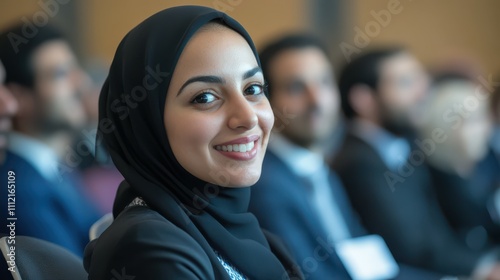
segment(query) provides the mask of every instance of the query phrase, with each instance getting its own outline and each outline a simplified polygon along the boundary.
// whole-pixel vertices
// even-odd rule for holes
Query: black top
[[[167,90],[178,59],[187,43],[197,30],[209,21],[216,21],[238,32],[248,43],[259,62],[252,40],[241,25],[225,14],[210,8],[195,6],[180,6],[161,11],[147,19],[128,33],[119,45],[107,79],[101,92],[99,103],[99,132],[97,143],[103,141],[117,167],[124,177],[127,183],[122,186],[115,201],[114,214],[116,221],[96,242],[88,246],[85,262],[89,265],[90,279],[109,279],[123,273],[132,274],[138,279],[194,279],[230,279],[214,252],[214,249],[246,276],[252,279],[288,279],[286,254],[279,250],[272,252],[273,242],[269,242],[261,230],[255,217],[247,211],[250,195],[249,188],[226,188],[209,184],[193,176],[177,162],[169,144],[164,123],[164,110]],[[136,196],[142,197],[149,208],[123,208]]]
[[[125,208],[116,218],[112,224],[98,239],[87,246],[85,260],[85,266],[89,273],[89,279],[132,279],[171,279],[229,279],[226,272],[221,273],[216,270],[221,267],[214,267],[209,256],[214,251],[206,251],[198,241],[185,231],[177,226],[157,212],[148,207],[142,206],[134,206]],[[302,279],[287,251],[279,240],[271,234],[264,231],[270,249],[288,271],[284,276],[295,275],[290,279]],[[120,196],[126,196],[130,187],[125,182],[120,185]],[[275,279],[270,275],[264,275],[260,278],[250,278],[253,279]],[[266,263],[261,263],[262,268],[266,269]]]

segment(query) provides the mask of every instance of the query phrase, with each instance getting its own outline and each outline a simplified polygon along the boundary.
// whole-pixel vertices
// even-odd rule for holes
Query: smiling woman
[[[100,237],[87,246],[85,262],[91,279],[109,279],[119,275],[133,276],[139,279],[297,279],[302,277],[278,240],[261,230],[255,217],[247,211],[250,192],[249,187],[259,179],[263,160],[274,118],[266,96],[263,76],[253,43],[244,28],[225,14],[209,8],[194,6],[180,6],[157,13],[129,32],[119,45],[107,80],[101,92],[99,108],[100,122],[113,125],[100,128],[104,143],[125,180],[120,186],[114,205],[114,222]],[[126,118],[114,111],[113,103],[138,89],[147,91],[147,96],[129,108]],[[163,75],[156,86],[143,87],[145,77],[149,77],[152,68]]]
[[[243,37],[233,30],[216,23],[210,23],[198,31],[188,43],[180,57],[171,82],[165,107],[165,124],[170,145],[176,158],[183,167],[195,176],[209,183],[231,187],[247,187],[254,184],[260,176],[263,158],[274,119],[269,103],[264,94],[264,81],[262,72],[250,47]],[[223,180],[213,174],[224,174]]]

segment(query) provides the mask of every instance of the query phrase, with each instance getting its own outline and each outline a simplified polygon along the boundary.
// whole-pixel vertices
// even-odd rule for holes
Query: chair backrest
[[[97,238],[110,226],[114,219],[112,213],[107,213],[93,224],[90,229],[89,232],[89,237],[91,241]]]
[[[47,241],[32,237],[24,236],[16,236],[10,240],[8,236],[0,238],[0,249],[4,257],[11,272],[13,279],[17,280],[21,279],[26,280],[33,279],[68,280],[88,279],[88,275],[84,269],[82,259],[66,249],[60,246]],[[15,243],[11,242],[15,239]]]

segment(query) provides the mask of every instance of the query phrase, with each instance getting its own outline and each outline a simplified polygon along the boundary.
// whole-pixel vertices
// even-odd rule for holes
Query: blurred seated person
[[[339,96],[331,64],[324,46],[313,37],[303,34],[295,34],[282,37],[271,43],[261,51],[260,56],[265,78],[268,84],[270,102],[275,115],[275,126],[263,165],[261,178],[252,188],[249,210],[256,215],[262,227],[280,236],[291,249],[300,268],[308,279],[359,279],[359,273],[367,273],[372,278],[362,279],[439,279],[438,275],[403,266],[398,267],[382,239],[372,236],[367,236],[367,232],[360,223],[337,176],[329,167],[325,160],[329,149],[328,143],[339,121]],[[381,264],[392,268],[383,274],[378,274],[374,271],[368,273],[368,263],[363,263],[355,270],[349,268],[357,264],[344,256],[342,248],[359,246],[354,258],[361,259],[369,253],[373,246],[379,246]],[[360,246],[361,241],[371,243]],[[354,237],[363,237],[360,241]]]
[[[500,88],[498,85],[492,95],[490,105],[491,103],[491,109],[494,121],[494,126],[491,143],[492,149],[497,157],[500,163]]]
[[[494,191],[493,195],[492,193],[493,198],[490,197],[488,205],[488,211],[492,219],[498,227],[500,224],[500,89],[495,83],[495,81],[489,81],[490,84],[481,84],[486,93],[490,97],[488,100],[493,125],[491,134],[488,145],[488,149],[485,156],[477,163],[471,177],[474,185],[486,186],[486,189]],[[496,243],[500,243],[500,233],[496,230],[492,233],[488,236]]]
[[[429,142],[433,149],[427,155],[427,161],[435,190],[442,209],[451,225],[460,235],[469,248],[476,250],[490,248],[500,234],[500,226],[496,222],[491,209],[495,192],[498,187],[489,180],[484,179],[497,174],[487,174],[488,171],[499,169],[488,165],[489,142],[493,123],[489,109],[488,94],[485,89],[473,81],[459,75],[449,74],[442,74],[436,78],[424,112],[425,120],[420,128],[420,138],[424,141],[431,141],[433,132],[437,128],[444,130],[443,141],[435,142]]]
[[[16,218],[16,234],[37,237],[60,245],[81,256],[88,241],[88,230],[100,215],[91,202],[87,200],[80,182],[77,169],[69,150],[74,132],[82,128],[86,118],[79,96],[78,88],[81,74],[75,56],[67,43],[60,33],[49,26],[38,28],[36,35],[28,39],[20,40],[24,34],[22,24],[1,32],[0,41],[0,59],[4,64],[6,72],[6,85],[18,102],[19,109],[13,120],[13,130],[9,135],[6,158],[0,169],[0,173],[3,177],[9,171],[15,172],[16,190],[16,200],[15,211],[11,216]],[[1,188],[1,197],[7,197],[7,188]],[[0,218],[6,220],[7,211],[1,211]],[[19,38],[14,42],[11,38]]]
[[[84,77],[82,99],[87,117],[87,122],[84,128],[76,136],[73,146],[73,150],[78,160],[78,169],[80,170],[85,189],[91,199],[96,205],[100,212],[107,213],[112,212],[113,202],[114,201],[118,186],[124,179],[113,163],[109,154],[103,145],[102,140],[97,143],[98,147],[96,150],[96,142],[98,119],[98,100],[100,91],[105,81],[109,67],[105,66],[98,62],[94,62],[87,67],[88,76]]]
[[[6,150],[8,138],[8,132],[10,131],[12,124],[12,118],[18,110],[18,106],[17,102],[8,89],[4,84],[6,76],[5,69],[1,60],[0,61],[0,163],[3,164],[6,156]],[[4,176],[5,174],[1,175]]]
[[[434,191],[429,173],[424,162],[425,156],[420,150],[426,144],[414,138],[415,132],[415,119],[428,92],[429,78],[421,65],[412,54],[401,48],[387,48],[362,53],[346,65],[341,72],[339,83],[342,110],[349,121],[348,133],[333,164],[341,179],[351,201],[367,230],[384,238],[397,261],[441,273],[455,275],[474,276],[480,279],[499,279],[498,265],[493,261],[482,259],[490,256],[486,252],[473,250],[466,246],[449,224],[440,207]],[[441,139],[445,133],[434,133],[433,138]]]
[[[486,157],[479,162],[474,173],[474,177],[479,181],[489,183],[495,191],[493,202],[490,206],[489,209],[496,223],[500,225],[500,87],[497,86],[492,93],[490,100],[490,107],[493,120],[493,124],[492,135],[489,142],[489,150]],[[500,234],[498,234],[494,237],[496,242],[500,242]]]
[[[10,130],[12,123],[12,117],[17,111],[18,107],[17,103],[15,99],[7,88],[4,84],[5,80],[5,69],[2,62],[0,60],[0,165],[3,165],[6,157],[6,148],[8,139],[7,135]],[[13,279],[11,274],[8,268],[7,262],[3,261],[1,262],[3,263],[0,267],[0,279]],[[0,238],[11,235],[8,228],[4,228],[0,230]],[[0,175],[3,182],[8,182],[9,173],[4,173]],[[1,211],[7,212],[8,210],[7,206],[2,206]],[[1,189],[8,189],[9,185],[7,184]],[[7,196],[5,198],[7,201]]]

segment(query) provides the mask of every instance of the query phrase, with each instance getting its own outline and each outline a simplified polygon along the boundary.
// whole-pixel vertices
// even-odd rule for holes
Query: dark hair
[[[495,118],[495,122],[497,122],[498,123],[500,119],[500,87],[498,86],[496,86],[492,94],[490,102],[491,106],[491,110]]]
[[[444,72],[440,72],[434,73],[432,77],[432,81],[433,85],[438,85],[446,82],[453,81],[464,81],[476,83],[476,81],[472,79],[468,76],[459,72],[450,71],[446,71]]]
[[[311,47],[318,48],[329,58],[328,52],[326,47],[320,40],[315,37],[311,35],[305,34],[289,34],[271,42],[260,51],[259,56],[265,80],[267,84],[267,90],[269,98],[272,91],[272,77],[269,76],[270,71],[270,66],[274,58],[281,53],[287,50],[294,49],[301,49]]]
[[[341,98],[341,107],[346,117],[349,119],[357,115],[349,102],[348,96],[350,93],[352,87],[356,85],[365,85],[372,89],[376,92],[379,83],[380,75],[379,67],[384,60],[388,58],[404,51],[404,48],[400,47],[393,47],[395,48],[390,48],[374,50],[361,55],[355,58],[349,63],[344,66],[342,70],[338,81]]]
[[[33,89],[35,82],[35,76],[34,65],[32,65],[32,57],[37,48],[48,41],[64,39],[61,33],[57,30],[50,26],[37,27],[36,29],[30,30],[31,34],[27,34],[26,28],[23,24],[19,24],[0,32],[0,59],[3,63],[5,68],[6,76],[5,84],[12,83],[16,83]]]

